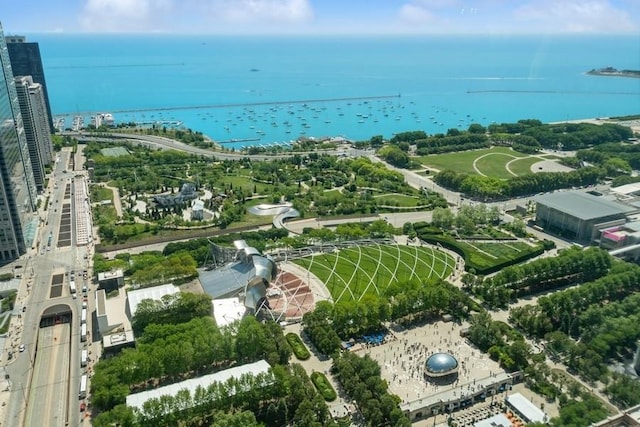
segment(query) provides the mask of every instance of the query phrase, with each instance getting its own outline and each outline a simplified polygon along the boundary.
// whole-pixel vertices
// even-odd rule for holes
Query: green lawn
[[[487,153],[482,157],[478,157],[475,164],[479,172],[487,176],[502,179],[508,179],[514,176],[514,175],[508,172],[506,165],[513,160],[520,161],[519,157],[510,153]]]
[[[110,188],[105,188],[99,185],[92,185],[91,190],[92,202],[97,202],[105,200],[109,200],[113,203],[113,192]]]
[[[488,267],[502,263],[519,257],[525,254],[536,250],[539,246],[531,246],[523,242],[513,241],[514,242],[496,241],[495,243],[487,242],[457,242],[457,245],[466,249],[472,263],[479,266]]]
[[[532,173],[531,168],[533,164],[543,161],[543,159],[536,157],[525,157],[527,158],[522,158],[515,161],[509,165],[512,172],[519,176]]]
[[[395,206],[404,207],[413,207],[418,206],[419,198],[400,194],[386,194],[378,196],[373,196],[379,205]]]
[[[486,154],[494,154],[499,153],[512,155],[516,157],[526,157],[526,155],[521,153],[516,152],[507,147],[500,147],[496,146],[488,149],[474,150],[418,157],[415,159],[424,165],[440,170],[451,169],[457,172],[475,173],[473,166],[474,160]],[[506,156],[487,156],[501,163],[505,163],[507,160]]]
[[[319,254],[295,260],[295,263],[309,270],[325,283],[335,302],[342,300],[359,300],[366,294],[383,294],[385,289],[391,284],[413,280],[424,281],[430,279],[447,277],[453,269],[455,261],[451,256],[430,246],[425,247],[398,245],[372,245],[340,250],[338,253]]]

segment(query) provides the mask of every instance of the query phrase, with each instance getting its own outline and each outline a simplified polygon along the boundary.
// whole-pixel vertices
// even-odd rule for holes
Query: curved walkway
[[[512,157],[513,159],[512,161],[521,159],[524,157],[518,157],[507,153],[503,153],[498,152],[494,153],[487,153],[474,159],[473,163],[473,167],[476,173],[477,173],[482,176],[486,177],[487,175],[481,172],[477,166],[477,162],[482,159],[489,156],[495,155],[499,155],[503,156]],[[505,167],[509,173],[515,176],[517,176],[516,174],[512,172],[509,168],[505,166]]]
[[[287,229],[290,233],[293,232],[285,227],[284,222],[285,220],[299,217],[300,213],[295,209],[293,208],[291,203],[287,202],[288,203],[274,204],[260,204],[249,208],[248,212],[255,215],[262,216],[274,215],[272,223],[274,227],[280,229]]]

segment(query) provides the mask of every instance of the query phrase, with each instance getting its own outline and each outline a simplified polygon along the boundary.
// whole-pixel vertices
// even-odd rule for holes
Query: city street
[[[79,319],[81,299],[73,298],[69,289],[69,271],[81,271],[88,268],[90,246],[76,247],[74,213],[74,175],[71,149],[67,148],[59,153],[49,180],[49,184],[41,198],[39,213],[41,220],[32,251],[22,257],[23,273],[15,307],[24,307],[20,314],[12,316],[9,332],[10,336],[2,350],[2,360],[7,381],[7,390],[0,393],[2,425],[13,426],[30,425],[77,425],[79,421],[78,388],[81,374],[80,361]],[[45,316],[54,316],[66,312],[71,312],[71,323],[67,323],[68,315],[61,317],[62,324],[40,328],[41,319]],[[24,345],[24,351],[19,351],[19,345]],[[38,420],[35,424],[29,420]]]

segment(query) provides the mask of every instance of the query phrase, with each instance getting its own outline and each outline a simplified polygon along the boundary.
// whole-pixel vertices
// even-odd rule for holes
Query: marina
[[[217,141],[225,141],[225,148],[239,149],[243,146],[262,145],[313,137],[341,136],[358,142],[379,135],[387,139],[400,132],[422,130],[429,134],[445,133],[450,129],[464,130],[473,122],[486,126],[494,122],[513,122],[523,118],[535,118],[544,122],[629,114],[637,111],[638,79],[597,78],[583,72],[595,63],[611,63],[610,58],[593,58],[593,51],[624,54],[638,43],[628,38],[612,45],[599,37],[590,41],[588,50],[568,38],[548,46],[533,36],[514,41],[489,37],[458,38],[399,38],[382,42],[374,38],[333,39],[311,38],[303,43],[289,38],[232,40],[213,38],[204,46],[201,36],[171,41],[171,49],[160,39],[143,39],[132,37],[123,54],[112,60],[113,64],[131,64],[131,56],[140,63],[159,64],[182,63],[190,79],[184,80],[174,67],[158,65],[152,74],[144,67],[104,68],[102,57],[89,58],[97,67],[69,78],[61,69],[53,68],[49,76],[54,113],[66,120],[57,122],[59,127],[72,128],[74,116],[81,116],[87,125],[97,112],[111,111],[116,124],[135,123],[144,127],[191,129]],[[53,66],[68,66],[79,59],[62,51],[45,59]],[[486,51],[488,45],[505,53],[487,67],[480,54]],[[533,55],[543,46],[549,60],[532,68]],[[459,58],[478,58],[473,67],[460,67]],[[65,87],[82,88],[82,92],[62,91]],[[407,63],[400,67],[397,59],[400,52]],[[102,81],[114,82],[106,92]],[[566,62],[566,52],[571,52],[572,61]],[[376,50],[380,55],[363,55]],[[638,69],[633,63],[625,68]],[[108,38],[103,42],[111,46]]]
[[[143,128],[154,128],[190,129],[201,132],[226,148],[243,150],[253,145],[263,147],[287,147],[299,139],[323,139],[333,136],[354,139],[343,131],[357,126],[371,136],[375,135],[379,126],[384,127],[393,126],[401,131],[410,130],[424,130],[431,134],[445,132],[449,128],[463,129],[476,122],[471,114],[459,114],[444,106],[432,105],[427,112],[423,110],[409,97],[398,96],[373,96],[293,101],[234,104],[226,108],[216,106],[208,110],[198,107],[195,111],[183,109],[169,112],[165,110],[130,113],[99,113],[111,117],[115,125],[132,123]],[[72,130],[79,130],[85,123],[85,116],[77,114],[72,116]],[[63,126],[69,116],[58,116],[55,121]],[[97,115],[90,115],[92,125]],[[191,112],[190,116],[180,116],[187,111]],[[480,122],[486,124],[484,115]]]

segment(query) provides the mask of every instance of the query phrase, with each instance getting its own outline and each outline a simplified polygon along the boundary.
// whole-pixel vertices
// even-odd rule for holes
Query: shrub
[[[329,402],[335,400],[337,397],[337,393],[331,385],[326,377],[323,373],[319,372],[313,372],[310,377],[313,383],[325,400]]]
[[[300,360],[306,360],[310,358],[310,352],[297,334],[293,333],[286,334],[286,339],[293,351],[296,357]]]

